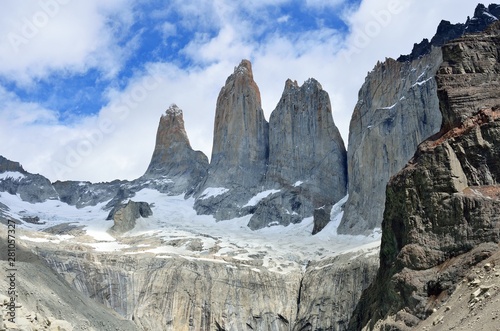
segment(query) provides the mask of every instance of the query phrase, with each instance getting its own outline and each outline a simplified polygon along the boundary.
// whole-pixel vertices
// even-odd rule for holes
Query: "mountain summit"
[[[172,184],[169,189],[173,194],[177,193],[179,194],[193,191],[195,186],[205,177],[208,166],[208,159],[202,152],[193,150],[190,144],[185,128],[182,110],[177,105],[172,104],[161,117],[159,123],[156,138],[155,148],[149,165],[142,179],[157,178],[164,178],[172,180]]]

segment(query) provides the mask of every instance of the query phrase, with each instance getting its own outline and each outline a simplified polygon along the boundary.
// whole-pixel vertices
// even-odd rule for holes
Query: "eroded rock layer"
[[[401,325],[379,322],[376,328],[392,327],[391,330],[405,330],[429,315],[429,309],[440,305],[455,288],[471,267],[492,254],[498,247],[500,240],[500,119],[500,102],[498,98],[500,66],[500,23],[496,23],[483,33],[469,35],[443,46],[443,63],[437,76],[441,110],[444,119],[441,131],[420,145],[414,157],[404,169],[390,180],[387,190],[386,209],[384,215],[380,270],[372,286],[365,292],[352,321],[350,330],[359,330],[364,326],[373,327],[378,319],[388,319],[400,313]]]

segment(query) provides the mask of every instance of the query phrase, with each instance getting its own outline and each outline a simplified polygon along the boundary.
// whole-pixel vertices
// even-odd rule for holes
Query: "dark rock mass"
[[[0,155],[0,192],[6,192],[13,195],[18,194],[22,200],[32,203],[43,202],[50,199],[58,199],[58,195],[51,183],[46,177],[38,174],[32,174],[24,170],[22,166],[17,162],[11,161]]]
[[[386,207],[384,215],[380,262],[380,268],[376,279],[364,294],[351,321],[350,330],[359,330],[367,324],[371,329],[379,319],[378,329],[404,330],[429,315],[429,311],[439,306],[456,287],[472,266],[491,255],[498,247],[500,240],[500,104],[498,93],[500,89],[500,23],[496,22],[484,32],[465,36],[443,46],[443,63],[439,69],[437,77],[440,107],[444,119],[441,131],[420,145],[415,155],[405,168],[390,180],[387,189]],[[406,317],[395,323],[393,317],[403,310]]]
[[[152,215],[153,213],[148,203],[146,202],[137,202],[130,200],[125,204],[121,204],[117,205],[112,209],[108,215],[107,220],[113,220],[114,224],[110,230],[111,232],[122,233],[126,232],[133,229],[136,224],[136,220],[141,217],[146,218]]]
[[[452,40],[460,37],[465,34],[474,33],[483,31],[491,24],[499,19],[500,19],[500,5],[495,4],[491,4],[487,7],[479,3],[475,10],[474,16],[472,18],[468,17],[465,24],[461,23],[453,24],[446,20],[442,20],[439,25],[436,34],[431,40],[425,39],[419,43],[415,43],[412,52],[408,55],[401,55],[397,60],[401,62],[412,61],[417,59],[422,56],[430,53],[433,47],[440,47]]]

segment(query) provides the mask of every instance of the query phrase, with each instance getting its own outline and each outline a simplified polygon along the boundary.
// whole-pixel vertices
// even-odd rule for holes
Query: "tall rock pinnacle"
[[[287,80],[281,99],[271,115],[269,123],[269,163],[266,175],[266,187],[280,191],[263,200],[257,207],[254,215],[250,221],[249,225],[252,229],[256,229],[277,223],[284,225],[299,222],[305,217],[312,216],[314,208],[325,207],[330,207],[346,195],[347,177],[347,169],[346,152],[343,140],[333,120],[329,95],[315,79],[308,79],[300,88],[296,81]]]
[[[166,180],[166,183],[170,184],[168,190],[173,193],[180,193],[192,191],[194,185],[202,180],[206,173],[208,166],[208,159],[202,152],[193,150],[190,144],[185,130],[182,110],[174,104],[167,109],[165,113],[160,119],[156,139],[156,143],[152,158],[143,178],[162,178]]]
[[[257,184],[264,175],[268,150],[268,124],[265,119],[261,104],[260,91],[253,78],[251,63],[247,60],[243,60],[226,81],[225,86],[221,89],[217,102],[215,119],[213,147],[210,168],[206,186],[221,186],[229,188],[234,185],[249,187]]]
[[[243,59],[226,81],[225,85],[221,90],[217,100],[211,161],[206,180],[201,185],[198,191],[195,207],[199,214],[213,214],[218,220],[229,219],[241,215],[240,209],[259,189],[265,175],[268,156],[268,125],[261,106],[260,91],[253,78],[251,63]]]

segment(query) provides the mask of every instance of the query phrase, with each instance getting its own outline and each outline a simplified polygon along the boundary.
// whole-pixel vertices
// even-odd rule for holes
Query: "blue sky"
[[[226,78],[243,57],[253,62],[254,77],[261,90],[263,108],[267,118],[279,99],[286,79],[291,78],[302,82],[311,77],[318,79],[332,99],[334,118],[347,144],[348,125],[357,94],[366,74],[378,60],[410,52],[413,43],[432,36],[440,20],[463,21],[474,12],[475,3],[465,0],[458,1],[444,0],[439,2],[404,0],[264,0],[232,1],[228,0],[198,1],[191,0],[151,1],[111,0],[105,1],[51,0],[27,1],[5,0],[0,16],[0,99],[0,154],[22,163],[28,171],[43,173],[52,180],[67,179],[101,181],[119,178],[135,179],[144,172],[153,150],[158,118],[171,103],[177,103],[184,111],[187,132],[194,148],[210,154],[216,97]]]

